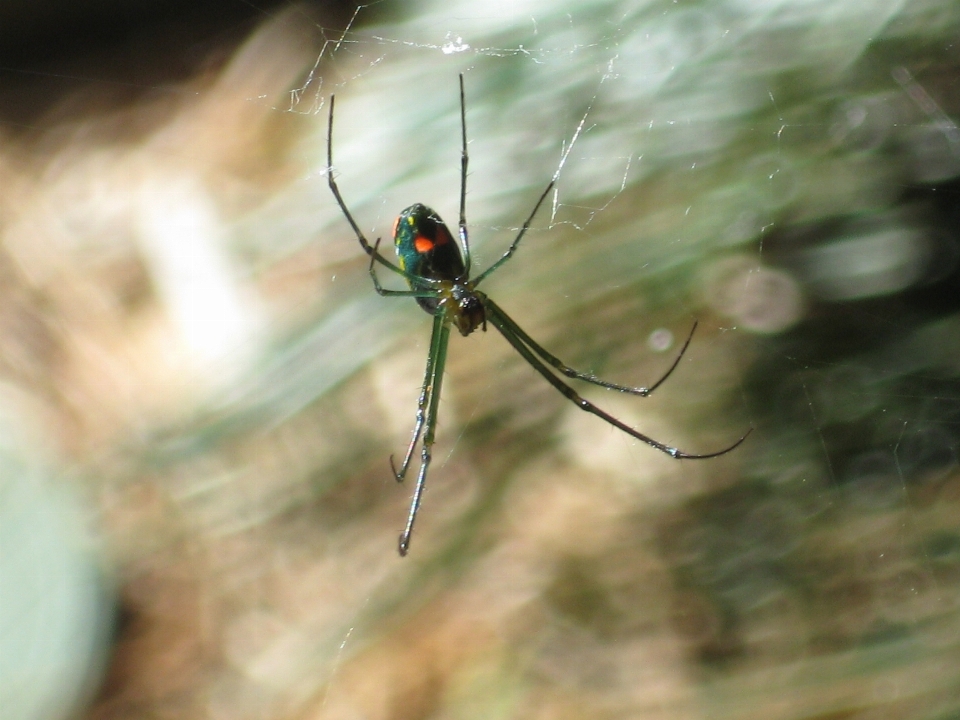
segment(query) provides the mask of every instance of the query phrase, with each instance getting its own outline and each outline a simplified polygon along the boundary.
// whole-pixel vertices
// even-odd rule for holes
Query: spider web
[[[631,507],[640,515],[674,509],[657,527],[679,596],[761,632],[766,621],[794,623],[810,611],[860,613],[847,594],[869,585],[869,610],[855,620],[804,622],[796,635],[779,631],[770,648],[743,638],[723,622],[698,646],[705,657],[739,657],[741,641],[755,664],[767,653],[802,676],[822,670],[821,663],[797,664],[822,635],[880,644],[879,654],[902,652],[923,617],[952,625],[949,614],[924,614],[918,597],[941,603],[951,591],[941,582],[939,549],[953,537],[941,520],[946,507],[918,500],[939,488],[957,464],[951,412],[936,398],[954,384],[931,365],[900,366],[907,350],[892,337],[951,333],[940,306],[926,308],[927,326],[908,293],[943,282],[955,269],[953,243],[930,239],[943,215],[919,197],[903,201],[904,186],[934,186],[956,175],[955,122],[906,67],[910,57],[883,49],[876,37],[918,34],[925,9],[901,4],[774,6],[760,13],[731,5],[668,10],[660,6],[612,3],[581,10],[530,8],[496,17],[465,17],[447,8],[381,29],[351,26],[327,45],[334,72],[311,76],[291,97],[291,111],[323,114],[323,97],[333,91],[356,106],[337,110],[336,169],[351,207],[371,237],[386,233],[395,209],[422,198],[453,219],[458,179],[456,73],[466,73],[471,164],[468,212],[474,247],[491,260],[514,232],[545,178],[560,175],[550,212],[523,245],[521,281],[493,285],[503,302],[526,309],[524,321],[559,337],[598,316],[614,319],[599,335],[619,330],[638,307],[623,299],[624,288],[642,288],[642,312],[669,325],[706,305],[717,323],[692,376],[708,385],[739,384],[747,419],[780,441],[750,453],[740,483],[718,485],[684,470],[645,469],[646,482],[662,473],[688,490],[660,489]],[[571,622],[582,610],[556,598],[543,602],[561,617],[560,625],[534,634],[542,648],[532,667],[558,687],[591,687],[590,673],[623,673],[624,654],[650,652],[660,635],[621,644],[597,641],[596,618]],[[604,428],[590,429],[572,417],[564,423],[567,450],[582,464],[634,482],[651,459]],[[473,579],[456,584],[452,595],[473,600],[449,615],[505,623],[515,598],[487,598],[492,584]],[[714,708],[738,717],[747,705],[777,702],[761,690],[742,701],[744,676],[735,673],[716,680]],[[726,375],[712,365],[739,345],[724,333],[735,328],[762,340],[754,370]],[[409,360],[393,345],[378,384],[383,397],[398,397],[398,375],[416,378],[423,342]],[[511,386],[501,375],[454,394],[467,423],[489,413],[480,399]],[[322,695],[324,708],[365,706],[350,680],[329,683]],[[820,186],[838,154],[857,167],[869,156],[872,172]],[[397,601],[419,636],[432,635],[431,621],[416,617],[424,598]],[[553,578],[577,598],[592,577],[566,567]],[[933,650],[874,678],[876,682],[903,683]],[[928,677],[914,698],[940,708],[944,678]],[[430,480],[437,484],[471,440],[463,431]],[[626,674],[609,696],[629,704],[627,687],[656,684],[649,676]],[[681,692],[631,702],[671,707],[681,716],[690,698]],[[833,712],[845,706],[800,695],[796,712]],[[397,430],[408,421],[417,388],[413,383],[392,417]],[[800,575],[810,569],[821,583],[811,599],[799,600]],[[822,326],[792,332],[814,305],[828,313]],[[895,146],[899,181],[878,157]],[[496,676],[497,699],[519,691],[503,677]],[[636,348],[662,327],[655,321],[631,340]],[[915,403],[899,394],[904,386],[926,388]],[[411,649],[420,672],[432,672],[429,657]],[[469,364],[450,373],[461,380],[481,372]],[[512,425],[528,428],[543,417],[532,412]],[[335,681],[349,644],[341,644],[332,672]],[[925,144],[946,148],[947,157],[934,160]],[[693,500],[684,494],[701,482],[709,490]],[[858,527],[867,540],[848,540],[846,526]],[[866,557],[877,557],[877,571],[862,571]],[[585,551],[558,543],[557,556]],[[809,85],[791,78],[792,72],[818,79]],[[512,578],[521,586],[532,577],[521,570]],[[474,689],[463,702],[485,704]],[[482,452],[510,452],[501,445],[487,445]],[[445,404],[444,424],[458,409]],[[836,685],[855,695],[857,683]]]

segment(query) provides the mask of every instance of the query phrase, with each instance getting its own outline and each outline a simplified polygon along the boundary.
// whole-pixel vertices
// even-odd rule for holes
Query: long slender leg
[[[383,288],[379,281],[376,271],[375,264],[375,255],[371,255],[368,270],[373,282],[376,291],[380,296],[387,297],[438,297],[440,293],[438,290],[427,288],[419,290],[395,290]],[[379,238],[375,241],[374,250],[378,249],[381,239]]]
[[[468,162],[465,107],[464,77],[462,72],[459,76],[462,141],[461,172],[460,204],[459,221],[459,234],[464,256],[464,278],[469,277],[471,262],[471,256],[465,215],[466,189]]]
[[[333,174],[332,148],[334,106],[335,98],[331,94],[329,111],[327,143],[327,175],[329,187],[337,203],[353,230],[362,248],[372,259],[403,277],[409,281],[416,280],[426,284],[436,284],[434,280],[411,275],[382,256],[376,248],[370,244],[361,231],[341,195]]]
[[[605,388],[644,397],[648,396],[667,380],[674,371],[687,350],[698,324],[695,322],[685,342],[676,358],[663,376],[649,387],[633,387],[621,385],[603,380],[591,374],[578,371],[566,365],[555,356],[548,352],[534,340],[494,302],[485,296],[485,304],[494,307],[503,324],[544,361],[566,377],[577,379]]]
[[[532,222],[541,205],[555,185],[556,177],[549,183],[539,198],[530,214],[524,222],[518,234],[506,252],[495,262],[472,281],[472,286],[475,287],[484,279],[502,265],[513,255]]]
[[[439,308],[434,316],[433,326],[422,387],[418,402],[418,406],[413,434],[399,469],[397,469],[391,456],[390,463],[395,479],[399,482],[403,481],[410,464],[417,443],[422,433],[428,408],[435,390],[435,371],[440,351],[445,355],[446,351],[446,344],[448,337],[442,331],[445,325],[443,309]]]
[[[427,410],[421,452],[421,462],[413,497],[411,503],[405,528],[399,538],[398,550],[401,556],[405,556],[408,551],[416,517],[420,506],[427,473],[432,457],[432,447],[434,443],[439,403],[450,329],[441,307],[436,316],[442,318],[439,328],[439,341],[431,347],[431,353],[436,355],[433,359],[433,370],[432,385]]]
[[[487,318],[531,366],[562,394],[581,409],[595,415],[631,436],[676,459],[705,459],[719,456],[731,451],[741,444],[752,431],[751,429],[733,444],[722,450],[705,454],[691,454],[659,442],[635,430],[604,411],[589,401],[583,398],[554,374],[520,338],[512,332],[512,328],[504,320],[504,315],[495,304],[487,302]]]

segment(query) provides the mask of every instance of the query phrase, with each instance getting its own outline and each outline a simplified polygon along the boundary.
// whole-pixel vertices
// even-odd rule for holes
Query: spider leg
[[[544,190],[535,205],[533,209],[523,224],[518,234],[506,252],[495,262],[472,281],[472,287],[478,286],[481,281],[491,274],[509,259],[515,252],[520,242],[529,228],[534,218],[540,207],[554,186],[557,178],[553,178]]]
[[[439,307],[434,316],[434,322],[421,391],[418,402],[418,406],[413,434],[399,469],[394,465],[393,455],[390,459],[391,468],[397,482],[403,482],[414,453],[416,445],[421,435],[434,387],[435,368],[439,349],[442,339],[443,312]]]
[[[423,388],[418,405],[417,420],[412,439],[403,462],[399,470],[395,468],[391,457],[391,466],[398,481],[402,481],[411,461],[415,446],[422,432],[421,457],[420,466],[405,528],[399,538],[398,550],[401,556],[405,556],[408,551],[415,521],[420,506],[427,473],[431,460],[434,441],[441,387],[449,338],[450,327],[447,321],[445,310],[441,307],[436,311]]]
[[[676,358],[666,372],[652,385],[648,387],[630,387],[606,381],[591,374],[578,371],[566,365],[555,356],[548,352],[534,340],[497,305],[487,298],[487,303],[494,305],[504,325],[544,361],[566,377],[581,380],[608,389],[645,397],[650,395],[671,376],[688,348],[698,324],[695,322],[685,342]]]
[[[459,234],[464,256],[464,270],[463,277],[468,278],[470,273],[471,259],[465,213],[467,172],[468,168],[468,160],[466,127],[465,104],[464,77],[462,72],[459,76],[460,90],[460,99],[462,142],[461,171],[460,206],[459,217]]]
[[[426,288],[418,290],[395,290],[383,288],[379,281],[376,271],[375,260],[376,256],[371,254],[368,270],[373,282],[376,291],[380,296],[387,297],[436,297],[440,294],[438,290],[434,289]],[[378,238],[375,242],[374,249],[376,252],[382,239]]]
[[[331,94],[328,123],[327,146],[327,165],[326,170],[329,187],[338,205],[354,232],[363,250],[375,261],[409,281],[416,280],[422,283],[432,284],[437,282],[429,278],[422,278],[412,275],[394,264],[379,253],[376,246],[371,246],[356,222],[343,199],[333,174],[332,147],[334,108],[335,97]]]
[[[488,299],[484,302],[488,319],[527,362],[563,395],[581,409],[597,416],[618,429],[675,459],[705,459],[719,456],[728,453],[740,445],[752,431],[752,429],[731,445],[719,451],[703,454],[693,454],[682,451],[675,447],[669,446],[635,430],[582,397],[553,373],[532,348],[527,345],[512,329],[517,326],[510,320],[505,321],[506,315],[497,305]]]

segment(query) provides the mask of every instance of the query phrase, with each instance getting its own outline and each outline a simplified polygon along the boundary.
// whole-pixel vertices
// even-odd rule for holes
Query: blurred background
[[[960,5],[946,0],[612,1],[588,3],[305,3],[94,1],[5,4],[0,10],[0,700],[4,720],[159,718],[715,718],[960,718],[960,244]],[[360,246],[326,187],[328,95],[336,93],[335,173],[347,203],[367,237],[388,239],[397,212],[422,201],[456,224],[460,166],[458,73],[465,75],[470,161],[467,210],[475,267],[485,268],[505,250],[569,149],[558,183],[515,256],[483,288],[545,347],[575,367],[627,385],[650,385],[668,369],[695,320],[700,325],[674,375],[647,400],[580,386],[587,397],[640,431],[691,453],[716,451],[755,429],[741,448],[711,461],[675,461],[582,412],[554,391],[494,331],[451,339],[434,460],[409,557],[395,553],[412,487],[394,482],[387,459],[408,444],[427,353],[431,320],[410,300],[376,296]]]

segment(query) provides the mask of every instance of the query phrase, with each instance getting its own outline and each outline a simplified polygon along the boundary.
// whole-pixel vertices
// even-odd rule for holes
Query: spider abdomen
[[[438,280],[456,281],[463,279],[465,268],[459,247],[441,218],[429,207],[417,203],[403,210],[395,221],[393,234],[395,247],[401,269],[412,275]],[[414,281],[407,278],[412,290],[425,289],[429,286],[417,286]]]

